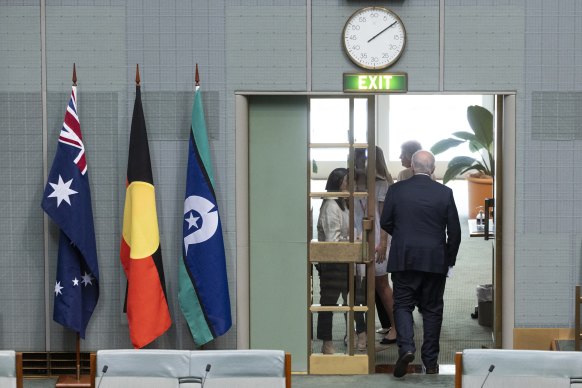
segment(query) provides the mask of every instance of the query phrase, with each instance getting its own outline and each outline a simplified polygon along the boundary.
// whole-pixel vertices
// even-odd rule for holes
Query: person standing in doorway
[[[349,215],[348,204],[345,198],[341,197],[324,198],[321,206],[317,225],[318,241],[332,242],[349,241]],[[348,264],[336,263],[318,263],[317,267],[320,283],[320,305],[325,306],[336,306],[341,295],[345,304],[347,300],[348,286]],[[323,341],[321,352],[325,354],[335,354],[332,335],[333,321],[333,312],[320,312],[317,321],[317,338]],[[344,192],[348,190],[348,170],[344,168],[336,168],[329,174],[325,189],[329,192]],[[359,337],[366,338],[366,324],[362,313],[354,314],[356,322],[356,333]],[[363,343],[365,347],[365,340],[362,340]]]
[[[396,343],[396,329],[394,325],[392,290],[388,280],[387,267],[387,255],[390,244],[390,236],[380,228],[380,215],[382,211],[384,200],[389,186],[394,183],[391,175],[388,170],[382,149],[376,145],[375,150],[376,155],[375,174],[375,204],[374,209],[368,212],[367,198],[355,198],[355,226],[358,237],[362,237],[362,221],[365,216],[372,216],[375,222],[374,228],[375,242],[375,300],[379,318],[383,328],[388,328],[385,333],[380,343],[384,345]],[[356,151],[355,163],[356,173],[356,191],[366,191],[366,156],[364,148]],[[385,320],[380,316],[385,314]]]
[[[414,339],[412,312],[417,304],[422,308],[424,338],[421,350],[421,357],[426,374],[438,374],[438,358],[440,347],[439,342],[443,316],[444,303],[443,298],[447,274],[455,264],[461,240],[461,229],[452,189],[430,179],[435,167],[435,158],[430,152],[421,150],[412,155],[411,162],[413,177],[396,183],[388,188],[381,219],[381,227],[392,236],[387,269],[392,275],[395,323],[397,330],[398,359],[393,372],[395,377],[403,377],[407,372],[409,363],[414,360],[416,350]]]
[[[405,169],[400,172],[397,177],[397,181],[401,181],[409,178],[413,176],[412,167],[411,168],[412,155],[416,152],[422,149],[421,145],[418,141],[414,140],[404,142],[401,146],[401,153],[399,157],[402,165]]]
[[[380,300],[382,307],[393,327],[388,331],[380,342],[385,345],[396,343],[397,330],[394,324],[393,305],[393,293],[388,279],[387,266],[387,261],[390,244],[390,236],[380,226],[380,216],[382,213],[386,194],[388,189],[394,182],[387,168],[383,152],[381,148],[376,145],[376,166],[375,189],[376,205],[374,217],[375,221],[375,240],[376,244],[375,251],[375,291]]]

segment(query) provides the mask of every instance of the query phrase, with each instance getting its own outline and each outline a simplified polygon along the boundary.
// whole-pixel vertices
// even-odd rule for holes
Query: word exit
[[[352,74],[344,73],[343,78],[344,92],[355,92],[378,93],[398,93],[407,91],[407,73],[396,73]]]

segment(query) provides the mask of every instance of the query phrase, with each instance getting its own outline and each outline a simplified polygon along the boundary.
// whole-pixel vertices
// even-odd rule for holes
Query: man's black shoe
[[[413,361],[415,357],[413,353],[409,351],[402,354],[398,359],[395,365],[394,372],[393,370],[393,375],[398,378],[403,377],[408,371],[408,364]]]
[[[425,368],[425,374],[439,374],[439,366],[437,363],[436,366],[428,368]]]

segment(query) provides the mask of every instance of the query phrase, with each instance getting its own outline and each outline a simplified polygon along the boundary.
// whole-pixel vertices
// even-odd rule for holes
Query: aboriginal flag
[[[126,307],[131,341],[135,348],[141,348],[147,345],[163,334],[172,325],[167,300],[155,200],[155,190],[152,173],[147,134],[142,104],[140,87],[137,86],[131,129],[127,172],[126,193],[120,256],[127,280]]]

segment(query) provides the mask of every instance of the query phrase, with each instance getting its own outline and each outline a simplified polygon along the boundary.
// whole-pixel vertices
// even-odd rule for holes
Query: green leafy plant
[[[443,178],[443,182],[446,183],[454,178],[458,175],[473,171],[470,175],[474,177],[494,177],[494,156],[493,116],[491,112],[485,108],[477,105],[472,105],[467,108],[467,118],[473,133],[462,131],[452,133],[455,138],[448,138],[439,141],[431,147],[431,152],[435,155],[442,153],[452,148],[464,143],[468,143],[471,152],[478,152],[482,158],[480,160],[470,156],[457,156],[450,160]]]

